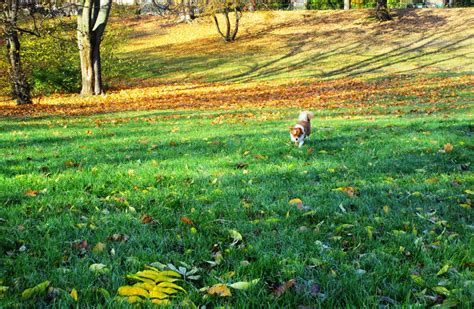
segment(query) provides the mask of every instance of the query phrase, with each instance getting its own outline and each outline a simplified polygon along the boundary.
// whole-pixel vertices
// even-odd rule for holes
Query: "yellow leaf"
[[[47,289],[50,284],[50,281],[45,281],[41,283],[32,288],[27,289],[23,291],[22,296],[25,299],[27,299],[37,295],[45,293]]]
[[[78,293],[76,289],[74,287],[70,293],[70,295],[74,300],[75,301],[77,302],[78,298]]]
[[[120,286],[118,290],[118,294],[122,296],[138,296],[149,297],[149,294],[145,289],[137,287],[129,286]]]
[[[160,291],[163,293],[171,295],[174,294],[178,293],[178,290],[177,290],[173,288],[164,288],[160,287]]]
[[[137,283],[132,286],[135,287],[136,287],[144,289],[148,291],[149,293],[155,286],[155,285],[151,283],[150,283],[140,282],[142,283]]]
[[[462,208],[469,209],[471,208],[471,205],[467,203],[462,203],[458,205],[462,207]]]
[[[134,274],[129,274],[131,275],[126,275],[126,278],[135,280],[144,282],[145,283],[155,284],[154,280],[153,280],[146,278],[140,277]]]
[[[164,271],[160,272],[160,275],[169,277],[173,277],[180,278],[181,276],[180,274],[174,271],[168,270],[169,271]]]
[[[383,208],[384,213],[387,214],[389,213],[390,209],[391,208],[387,205],[384,205]]]
[[[449,264],[446,264],[438,271],[437,276],[439,276],[445,273],[449,270],[450,266]]]
[[[155,287],[150,293],[150,298],[166,299],[169,298],[169,295],[162,292],[162,289]]]
[[[9,288],[10,287],[6,286],[0,285],[0,299],[3,298],[4,294],[6,293]],[[0,283],[4,283],[2,282],[0,282]]]
[[[103,250],[107,247],[106,246],[104,243],[100,242],[96,244],[92,250],[92,252],[97,253],[101,253],[99,252],[105,251]]]
[[[143,298],[142,300],[139,296],[131,296],[127,298],[127,301],[132,304],[140,302],[143,302]]]
[[[135,273],[137,276],[153,280],[155,280],[155,278],[159,276],[159,272],[152,270],[146,270]]]
[[[233,241],[232,245],[235,245],[236,244],[243,239],[241,234],[236,230],[229,230],[230,235],[233,239]]]
[[[38,191],[30,189],[29,189],[25,192],[25,196],[32,197],[33,197],[37,196],[38,192]]]
[[[157,283],[157,287],[164,288],[172,288],[178,290],[182,290],[180,291],[186,292],[185,289],[184,289],[176,284],[169,282],[162,282],[158,284]]]
[[[302,204],[302,200],[298,198],[294,198],[290,200],[289,203],[290,204]]]
[[[418,275],[414,274],[412,274],[411,277],[414,282],[420,285],[423,285],[424,283],[424,281],[422,277]]]
[[[210,295],[217,295],[223,297],[227,297],[232,295],[228,287],[224,284],[216,284],[208,289],[207,292]]]
[[[261,280],[259,279],[255,279],[249,282],[244,281],[236,282],[232,284],[228,285],[231,287],[235,289],[244,290],[254,286],[255,285]]]
[[[438,287],[433,287],[432,290],[437,293],[440,294],[448,296],[450,293],[450,291],[444,287],[440,286],[436,286]]]
[[[163,300],[159,299],[152,299],[152,301],[150,301],[154,304],[163,305],[170,305],[171,303],[172,302],[166,299]]]

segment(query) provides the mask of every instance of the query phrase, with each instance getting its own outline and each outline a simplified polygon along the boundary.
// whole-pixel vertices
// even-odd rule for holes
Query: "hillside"
[[[133,30],[129,41],[121,51],[121,56],[139,59],[135,75],[142,78],[169,79],[180,81],[245,82],[250,81],[273,80],[283,82],[293,79],[359,77],[363,78],[393,74],[453,73],[460,74],[474,72],[474,9],[424,9],[420,10],[397,11],[394,22],[380,23],[370,18],[370,11],[365,10],[343,11],[311,11],[247,13],[243,17],[240,35],[236,43],[225,44],[219,39],[213,23],[201,21],[188,25],[171,26],[166,24],[157,25],[156,18],[146,18],[132,23]]]

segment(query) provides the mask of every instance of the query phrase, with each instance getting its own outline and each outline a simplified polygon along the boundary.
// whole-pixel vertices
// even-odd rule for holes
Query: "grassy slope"
[[[196,288],[217,283],[262,278],[258,286],[245,292],[234,291],[231,299],[204,298],[189,284],[190,298],[198,304],[295,306],[320,304],[326,307],[374,305],[386,302],[432,304],[436,286],[444,286],[451,291],[450,299],[467,307],[473,296],[472,275],[472,210],[459,206],[470,203],[474,182],[471,165],[474,149],[472,138],[471,78],[424,79],[414,76],[377,84],[359,84],[351,90],[351,81],[271,88],[274,84],[263,84],[258,88],[241,82],[272,79],[281,84],[312,74],[316,77],[338,77],[353,72],[363,79],[383,76],[433,62],[415,73],[462,75],[472,70],[471,51],[462,41],[451,49],[442,47],[463,39],[467,32],[454,31],[448,36],[438,36],[439,31],[407,33],[387,25],[357,26],[340,12],[319,12],[314,15],[347,18],[342,27],[316,39],[305,31],[327,27],[315,20],[303,31],[291,24],[301,22],[301,13],[274,13],[287,25],[253,38],[244,34],[241,41],[223,48],[212,32],[183,25],[173,30],[183,36],[157,35],[150,20],[121,52],[124,57],[132,51],[149,70],[133,69],[124,81],[148,87],[114,93],[104,100],[143,103],[148,99],[183,103],[196,100],[200,103],[186,111],[140,111],[88,117],[1,120],[0,203],[2,264],[0,276],[10,288],[4,305],[19,303],[18,293],[48,278],[54,286],[65,290],[77,288],[81,306],[107,302],[96,290],[104,287],[114,296],[117,287],[126,283],[122,275],[142,269],[144,263],[182,261],[206,268]],[[296,109],[289,106],[313,108],[317,114],[316,133],[311,142],[300,150],[289,145],[286,127],[294,122]],[[276,299],[270,293],[271,287],[292,278],[320,284],[322,294],[314,296],[293,290]],[[345,44],[357,44],[347,36],[368,31],[366,38],[375,31],[385,31],[378,39],[394,37],[394,46],[360,44],[353,53]],[[236,80],[238,85],[204,85],[194,97],[188,85],[160,86],[164,82],[200,79],[215,81]],[[405,44],[423,37],[435,39],[421,50],[397,55],[396,44]],[[457,22],[460,10],[438,11],[420,11],[432,20]],[[223,262],[212,270],[207,267],[213,245],[218,244],[224,256]],[[315,62],[310,60],[330,46],[336,37],[341,37],[338,50]],[[91,263],[105,263],[112,272],[98,277],[87,269]],[[316,211],[306,214],[287,202],[295,196]],[[227,229],[237,229],[243,236],[243,244],[233,248]],[[83,258],[73,244],[86,238],[90,246]],[[131,236],[127,243],[106,240],[116,232]],[[352,198],[334,188],[352,186],[359,192]],[[141,225],[140,216],[147,213],[156,219],[156,225]],[[188,216],[196,225],[196,234],[178,218]],[[100,241],[108,245],[106,251],[94,253],[90,249]],[[80,98],[64,98],[50,99],[51,103],[80,102]],[[281,58],[292,49],[292,42],[301,45],[301,52]],[[178,43],[187,39],[195,48],[184,55],[185,46]],[[451,270],[437,277],[438,270],[449,262]],[[56,305],[73,302],[64,295],[56,299]],[[43,191],[33,198],[25,195],[27,189]],[[442,152],[446,142],[454,146],[453,152]],[[424,279],[420,284],[412,280],[413,273]],[[219,101],[232,111],[219,111]],[[301,30],[305,45],[293,32]],[[289,97],[279,101],[285,90],[291,90]],[[251,61],[245,62],[236,56],[244,54]],[[342,75],[323,75],[338,69]],[[169,81],[155,79],[163,72]],[[368,92],[368,96],[357,96],[356,92]],[[224,274],[236,272],[229,280]],[[18,250],[24,244],[27,251]],[[210,110],[196,110],[200,106]]]
[[[474,21],[474,9],[444,10],[435,10],[399,11],[393,23],[377,23],[369,18],[370,13],[365,10],[347,12],[321,11],[299,12],[273,12],[245,14],[242,23],[242,30],[237,42],[224,45],[216,35],[214,25],[207,22],[200,22],[195,24],[163,27],[157,27],[153,20],[137,21],[134,43],[121,50],[125,57],[129,56],[138,60],[137,76],[145,78],[149,84],[151,78],[168,78],[172,80],[196,80],[225,82],[234,81],[242,82],[267,80],[284,81],[291,79],[358,77],[382,76],[388,74],[468,73],[474,71],[473,60],[474,30],[470,26]]]

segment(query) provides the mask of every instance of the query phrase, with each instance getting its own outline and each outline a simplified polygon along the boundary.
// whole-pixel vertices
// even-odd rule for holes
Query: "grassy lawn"
[[[9,289],[0,300],[0,307],[39,306],[65,307],[76,304],[68,294],[74,287],[78,292],[78,307],[117,306],[117,289],[128,282],[124,275],[137,272],[152,262],[193,265],[200,269],[198,281],[179,281],[188,294],[178,294],[176,304],[186,298],[197,305],[245,307],[275,307],[322,306],[326,308],[414,304],[425,306],[443,303],[471,309],[474,292],[473,218],[471,205],[474,192],[472,161],[474,154],[473,126],[472,57],[472,33],[450,31],[460,38],[441,35],[416,52],[418,58],[380,46],[371,48],[373,55],[357,46],[360,59],[352,58],[341,68],[341,64],[353,50],[333,47],[326,60],[314,61],[312,42],[301,43],[310,62],[304,62],[301,55],[279,61],[279,55],[256,52],[253,63],[240,61],[236,54],[224,52],[213,56],[202,42],[218,45],[217,39],[199,30],[163,45],[161,40],[171,40],[170,34],[155,33],[151,26],[135,25],[144,33],[130,37],[120,52],[122,58],[135,51],[149,72],[132,69],[108,96],[86,100],[75,96],[50,97],[30,110],[4,105],[1,114],[20,117],[0,118],[0,279]],[[301,108],[315,111],[314,133],[302,149],[290,145],[287,127],[294,124]],[[231,289],[231,297],[210,296],[198,289],[220,283],[230,283],[260,279],[256,285],[246,290]],[[54,289],[46,296],[22,301],[21,291],[49,279]],[[434,21],[455,22],[460,10],[427,11]],[[347,35],[347,28],[362,31],[365,24],[352,23],[327,36]],[[274,31],[286,33],[298,27],[284,26],[276,19]],[[197,48],[185,55],[179,54],[186,39]],[[243,51],[250,39],[244,35],[233,52]],[[99,263],[106,265],[108,271],[94,272],[89,266]],[[291,39],[275,35],[273,44],[287,44]],[[273,13],[290,21],[296,13]],[[208,70],[196,65],[199,58],[206,59]],[[187,66],[177,66],[184,57],[191,57]],[[217,66],[212,60],[221,57],[225,66]],[[170,70],[159,80],[157,69]],[[403,41],[402,33],[394,29],[396,40]],[[309,27],[298,30],[307,36],[314,25]],[[177,67],[171,68],[162,61],[175,61]],[[299,197],[304,205],[289,203]],[[241,241],[234,241],[236,231],[243,237]],[[146,45],[155,44],[155,51],[146,50]],[[320,72],[304,81],[310,72]],[[251,43],[259,45],[260,36]],[[294,64],[291,75],[286,70]]]

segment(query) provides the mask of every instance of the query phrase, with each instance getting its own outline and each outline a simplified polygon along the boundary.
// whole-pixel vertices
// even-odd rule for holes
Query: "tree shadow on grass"
[[[267,164],[277,165],[286,161],[284,156],[290,154],[298,156],[302,154],[293,148],[288,141],[287,132],[283,130],[275,130],[271,124],[259,125],[258,131],[264,132],[268,142],[255,144],[251,143],[259,137],[261,133],[243,134],[236,132],[231,135],[213,134],[204,139],[188,139],[181,137],[177,138],[165,127],[155,128],[152,124],[144,127],[137,123],[134,130],[131,126],[116,131],[112,134],[97,134],[90,138],[78,137],[54,137],[33,139],[25,143],[13,141],[3,143],[3,149],[23,148],[26,157],[22,159],[12,159],[4,158],[0,160],[0,174],[8,178],[18,175],[50,173],[54,174],[78,170],[86,170],[98,165],[115,166],[122,164],[126,165],[155,160],[162,162],[172,162],[186,156],[204,162],[212,162],[214,157],[231,156],[246,148],[253,149],[268,158]],[[316,126],[316,132],[304,147],[302,158],[305,160],[318,159],[318,154],[314,156],[303,153],[308,148],[314,148],[316,153],[321,149],[330,154],[327,159],[341,159],[341,151],[350,149],[353,153],[344,153],[344,156],[355,156],[363,154],[358,147],[358,139],[368,140],[371,135],[370,142],[380,141],[380,145],[386,143],[387,136],[396,136],[395,138],[401,140],[408,135],[423,129],[424,124],[413,124],[408,126],[364,127],[366,131],[355,130],[352,125],[341,128],[337,135],[329,131],[320,131]],[[438,126],[431,131],[445,135],[452,134],[464,136],[472,133],[472,126],[465,124],[447,124]],[[419,156],[417,152],[398,155],[392,159],[384,158],[377,159],[401,162],[405,160],[422,164],[430,164],[430,160],[436,160],[433,156]],[[386,165],[387,173],[410,173],[410,170],[397,170],[396,166]],[[38,147],[52,154],[42,155],[36,151]],[[61,158],[53,153],[60,148],[64,151]],[[265,143],[278,144],[278,147],[265,147]],[[364,166],[354,166],[355,170],[363,172]],[[86,146],[83,150],[78,146]],[[396,144],[398,141],[389,141]]]
[[[469,57],[458,53],[462,46],[474,37],[468,24],[458,24],[453,28],[444,15],[412,10],[399,10],[394,21],[380,24],[366,21],[364,26],[354,26],[342,29],[336,29],[341,21],[333,15],[311,15],[307,18],[272,25],[244,35],[233,46],[220,44],[208,39],[198,39],[192,45],[196,47],[189,54],[181,55],[176,51],[185,49],[185,45],[175,44],[159,47],[167,52],[161,52],[154,47],[140,51],[139,57],[144,64],[143,69],[147,77],[161,77],[156,71],[161,71],[163,77],[169,77],[181,74],[180,79],[197,78],[197,74],[204,80],[219,82],[243,82],[281,78],[284,74],[298,77],[321,77],[325,78],[356,77],[372,73],[379,73],[391,66],[390,74],[409,72],[444,63],[456,59],[461,59]],[[418,33],[417,39],[395,42],[390,50],[370,57],[366,52],[368,46],[384,46],[391,37],[400,38],[405,34]],[[280,49],[287,51],[281,55],[274,57],[254,40],[285,42]],[[335,30],[319,30],[316,26],[314,32],[307,31],[302,34],[298,29],[306,23],[313,25],[334,24]],[[324,65],[317,65],[329,61],[338,66],[330,70]],[[334,44],[321,46],[321,37],[327,37],[324,42],[334,42]],[[275,32],[282,28],[287,29],[292,33],[282,34]],[[345,22],[350,22],[350,14],[341,14]],[[241,72],[236,73],[231,68],[237,65]],[[441,29],[438,31],[428,31],[427,27]],[[215,71],[220,67],[226,68],[225,72]],[[343,55],[347,55],[347,61],[341,61]],[[444,39],[456,35],[456,39]],[[264,60],[258,59],[267,54]],[[428,58],[437,56],[433,61]],[[402,67],[406,63],[408,68]],[[356,60],[361,57],[366,59]]]

